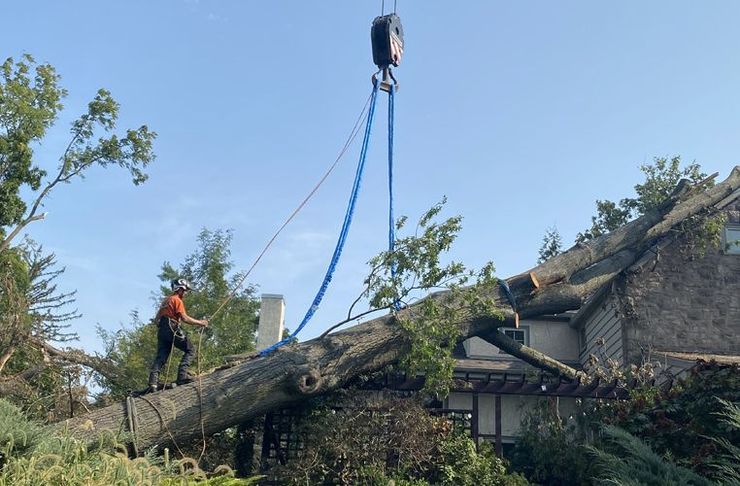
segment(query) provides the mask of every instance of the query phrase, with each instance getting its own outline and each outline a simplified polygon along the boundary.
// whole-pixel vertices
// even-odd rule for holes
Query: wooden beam
[[[502,405],[501,395],[495,395],[495,411],[494,409],[495,416],[495,451],[498,457],[503,458],[502,443],[502,413],[501,409]]]

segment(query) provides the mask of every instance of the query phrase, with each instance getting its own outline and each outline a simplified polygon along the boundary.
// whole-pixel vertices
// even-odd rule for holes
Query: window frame
[[[727,223],[723,229],[722,234],[722,253],[729,255],[735,255],[740,256],[740,224],[734,223]],[[738,233],[737,238],[733,238],[730,242],[728,238],[730,231]]]
[[[522,343],[525,347],[530,345],[530,331],[529,326],[520,326],[519,328],[511,327],[500,327],[498,331],[506,335],[506,331],[517,332],[523,332],[523,338],[524,342]],[[499,354],[510,354],[505,351],[499,348]],[[507,336],[518,342],[520,342],[517,339],[511,336]]]

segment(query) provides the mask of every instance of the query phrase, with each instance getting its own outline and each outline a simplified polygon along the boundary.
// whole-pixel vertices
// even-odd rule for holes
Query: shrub
[[[233,486],[254,484],[258,478],[236,479],[229,468],[217,469],[217,474],[209,478],[192,459],[173,461],[152,456],[130,459],[125,453],[125,447],[112,441],[100,444],[93,450],[84,443],[68,436],[50,434],[40,426],[30,421],[14,406],[0,399],[0,486],[34,486],[44,484],[76,486],[105,486],[122,484],[181,485],[194,485]]]
[[[18,455],[22,455],[33,449],[37,444],[42,435],[41,428],[28,420],[18,408],[14,405],[5,400],[0,399],[0,469],[8,457]]]
[[[688,469],[677,465],[668,459],[658,455],[646,444],[622,429],[608,426],[603,429],[603,442],[600,448],[589,447],[590,456],[595,459],[595,466],[598,471],[594,479],[600,484],[611,484],[619,486],[708,486],[712,484],[709,480]]]
[[[271,478],[281,484],[347,484],[413,486],[436,484],[461,486],[472,485],[486,486],[527,484],[522,477],[507,477],[505,467],[486,444],[479,453],[472,440],[452,430],[452,425],[447,419],[431,416],[415,399],[384,399],[370,404],[362,402],[336,410],[326,407],[314,411],[306,420],[301,432],[304,438],[304,446],[298,459],[276,468],[271,472]]]
[[[740,369],[737,365],[725,366],[710,362],[694,368],[689,377],[670,390],[655,389],[637,392],[630,401],[608,403],[594,414],[594,420],[619,427],[644,441],[660,455],[670,454],[678,465],[689,468],[702,475],[711,476],[713,472],[712,461],[723,451],[722,440],[731,444],[740,444],[740,428],[731,426],[720,418],[727,409],[723,403],[740,403]]]
[[[590,484],[591,467],[585,453],[584,442],[573,423],[568,424],[550,410],[548,402],[543,400],[522,418],[520,431],[521,435],[516,443],[512,456],[512,469],[521,472],[531,481],[550,485],[577,485]]]

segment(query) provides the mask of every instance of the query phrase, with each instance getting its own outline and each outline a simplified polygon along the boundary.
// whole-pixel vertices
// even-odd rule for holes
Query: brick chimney
[[[260,351],[276,343],[282,339],[284,324],[285,305],[283,296],[278,294],[262,294],[259,320],[257,336],[257,351]]]

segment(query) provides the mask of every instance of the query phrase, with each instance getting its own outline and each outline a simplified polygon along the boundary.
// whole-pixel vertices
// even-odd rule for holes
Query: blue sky
[[[29,231],[67,267],[61,287],[78,290],[78,306],[84,317],[73,324],[85,348],[99,349],[95,323],[112,330],[127,322],[130,310],[153,313],[152,293],[162,261],[178,263],[193,250],[200,227],[234,229],[233,256],[238,269],[246,269],[272,234],[331,164],[369,93],[372,64],[368,26],[381,9],[378,1],[273,2],[196,0],[104,2],[96,1],[55,1],[5,2],[0,40],[4,57],[29,53],[56,66],[70,94],[62,117],[36,152],[43,167],[54,167],[67,139],[69,124],[100,86],[109,89],[122,106],[120,128],[146,124],[159,133],[148,183],[135,188],[121,170],[93,170],[84,181],[59,188],[47,203],[48,220],[35,224]],[[640,178],[638,166],[657,156],[679,155],[725,177],[740,158],[740,39],[738,2],[642,1],[472,1],[399,0],[399,11],[406,31],[406,54],[396,73],[402,85],[396,100],[396,213],[416,217],[446,194],[449,200],[445,214],[464,214],[464,227],[452,256],[474,267],[493,259],[501,277],[532,267],[545,229],[556,224],[567,243],[589,224],[596,198],[624,198]],[[310,304],[330,258],[342,220],[359,148],[359,142],[249,278],[262,292],[285,294],[288,327],[294,328]],[[301,337],[310,338],[341,318],[360,290],[368,259],[386,245],[385,99],[381,100],[355,219],[339,269],[322,307]]]

